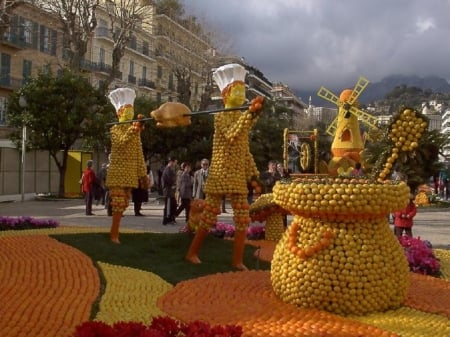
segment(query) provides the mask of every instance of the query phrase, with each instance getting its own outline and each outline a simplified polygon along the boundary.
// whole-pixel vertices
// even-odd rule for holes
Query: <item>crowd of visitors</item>
[[[149,201],[149,194],[155,192],[164,199],[164,211],[162,221],[164,225],[177,224],[176,219],[184,212],[186,224],[189,219],[190,203],[195,199],[205,199],[206,195],[204,189],[208,176],[210,162],[206,157],[197,162],[197,166],[185,161],[180,164],[174,157],[170,157],[157,170],[156,180],[151,169],[147,164],[147,183],[139,182],[139,186],[131,189],[130,198],[132,202],[135,216],[146,216],[142,212],[142,205]],[[82,186],[86,207],[86,215],[92,215],[92,204],[95,200],[97,206],[101,203],[107,211],[107,216],[112,216],[111,200],[109,190],[105,183],[108,174],[109,162],[103,163],[96,176],[92,167],[94,162],[90,160],[86,169],[83,173],[83,180]],[[260,174],[260,180],[263,185],[262,193],[272,193],[272,188],[278,180],[288,178],[290,174],[283,164],[271,159],[268,164],[268,169]],[[249,192],[248,199],[250,205],[259,195],[255,193],[254,187],[248,184]],[[222,198],[221,212],[226,214],[226,197]]]

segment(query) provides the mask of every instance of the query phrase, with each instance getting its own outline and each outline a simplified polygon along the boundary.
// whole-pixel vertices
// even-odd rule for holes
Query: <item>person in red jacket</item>
[[[410,193],[410,201],[406,207],[402,210],[394,213],[394,232],[397,237],[401,237],[405,231],[406,236],[412,237],[412,233],[413,219],[417,212],[416,206],[414,202],[414,195]]]
[[[96,176],[94,171],[92,168],[93,164],[93,160],[88,160],[86,169],[83,171],[82,180],[82,190],[84,194],[86,209],[86,215],[94,215],[92,212],[92,204],[94,196],[95,191],[95,187],[94,185],[96,181]]]

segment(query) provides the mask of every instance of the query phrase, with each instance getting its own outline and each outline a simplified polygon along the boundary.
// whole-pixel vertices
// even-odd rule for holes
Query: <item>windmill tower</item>
[[[342,91],[339,97],[323,86],[319,90],[317,95],[337,105],[338,109],[338,114],[328,128],[326,132],[335,137],[331,146],[331,150],[333,157],[329,164],[329,174],[333,175],[342,174],[347,174],[351,171],[355,164],[361,160],[361,152],[364,148],[358,121],[360,121],[372,127],[377,127],[377,118],[359,109],[359,105],[357,99],[370,82],[366,78],[360,77],[353,89],[346,89]]]

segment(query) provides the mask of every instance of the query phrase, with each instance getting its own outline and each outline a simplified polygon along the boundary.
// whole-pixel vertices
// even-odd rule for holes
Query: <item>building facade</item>
[[[273,99],[273,85],[259,70],[235,57],[218,57],[209,40],[195,24],[181,23],[164,14],[157,14],[154,6],[151,1],[142,1],[141,20],[136,23],[121,59],[119,69],[113,74],[113,59],[116,31],[112,27],[117,18],[111,15],[111,5],[116,0],[102,0],[95,13],[97,25],[87,44],[87,51],[81,61],[81,71],[95,88],[109,82],[109,89],[126,86],[135,89],[138,96],[143,95],[157,102],[174,101],[188,101],[194,112],[200,107],[202,98],[212,85],[211,76],[216,66],[237,61],[245,66],[249,72],[246,81],[249,101],[260,94],[268,99]],[[21,187],[21,153],[8,139],[8,135],[11,130],[6,128],[8,97],[41,71],[57,73],[59,69],[68,66],[68,52],[65,34],[59,17],[34,5],[35,1],[28,1],[14,10],[10,27],[0,41],[0,196],[17,195]],[[26,165],[24,169],[26,194],[33,196],[37,193],[55,193],[58,189],[55,177],[59,174],[48,154],[41,152],[26,152]],[[283,89],[283,93],[277,99],[295,112],[304,110],[305,106],[286,86],[279,84]],[[218,108],[222,103],[217,87],[210,97]],[[104,161],[103,154],[92,153],[94,161],[98,166]],[[180,97],[180,92],[188,93],[189,97]]]

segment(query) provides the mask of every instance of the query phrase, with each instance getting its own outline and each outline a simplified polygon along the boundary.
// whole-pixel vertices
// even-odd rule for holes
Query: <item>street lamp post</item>
[[[22,139],[21,168],[21,202],[24,202],[25,198],[25,172],[26,150],[26,144],[27,132],[25,122],[23,119],[22,130]],[[19,99],[19,106],[25,110],[27,106],[27,102],[25,97],[22,94]]]

